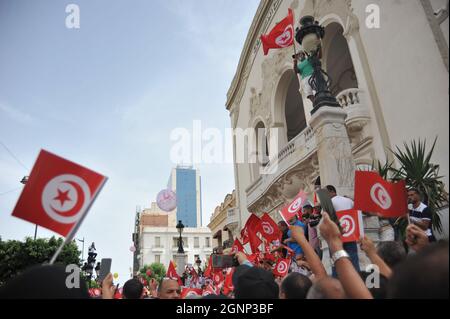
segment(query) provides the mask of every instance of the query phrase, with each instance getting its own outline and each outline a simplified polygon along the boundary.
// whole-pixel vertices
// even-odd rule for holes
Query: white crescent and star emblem
[[[274,229],[273,228],[270,224],[269,222],[262,222],[262,226],[263,230],[266,234],[270,235],[274,233]]]
[[[299,209],[301,206],[303,201],[302,198],[299,198],[293,202],[288,208],[288,211],[291,213],[296,213]]]
[[[344,237],[348,237],[352,235],[355,231],[356,226],[355,223],[354,219],[349,215],[345,215],[341,217],[339,221],[341,226],[343,230],[343,232],[342,236]]]
[[[284,260],[280,262],[277,267],[277,272],[281,274],[286,272],[287,268],[288,268],[287,265],[286,260],[285,262]]]
[[[389,209],[392,205],[392,200],[387,191],[380,183],[375,183],[372,187],[370,191],[370,195],[373,201],[379,206],[384,209]]]
[[[53,178],[45,185],[41,198],[42,206],[49,217],[58,222],[64,224],[71,224],[77,221],[87,208],[91,198],[91,193],[88,184],[81,178],[77,176],[69,174],[64,174]]]
[[[276,38],[275,41],[276,44],[281,47],[285,47],[289,46],[293,36],[294,31],[292,25],[288,25],[285,29],[283,33]]]

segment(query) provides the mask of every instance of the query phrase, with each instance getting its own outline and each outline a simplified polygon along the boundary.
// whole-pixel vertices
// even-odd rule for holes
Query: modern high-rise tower
[[[177,197],[177,205],[176,212],[177,220],[181,220],[185,227],[189,227],[194,228],[202,226],[201,213],[202,215],[201,202],[201,179],[198,171],[190,166],[180,166],[173,168],[168,183],[168,188],[174,191]]]

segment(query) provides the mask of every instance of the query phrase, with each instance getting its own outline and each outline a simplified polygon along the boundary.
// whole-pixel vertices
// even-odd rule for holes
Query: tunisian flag
[[[245,253],[245,250],[243,246],[237,238],[236,238],[233,244],[232,249],[232,253],[243,252]]]
[[[234,285],[233,287],[232,278],[234,273],[234,269],[236,268],[229,268],[225,277],[223,288],[224,294],[227,295],[234,290]]]
[[[205,271],[204,272],[204,277],[207,278],[211,278],[213,269],[212,266],[212,254],[209,258],[208,265]]]
[[[343,232],[341,236],[341,239],[343,243],[350,242],[360,241],[359,240],[364,237],[364,228],[361,211],[356,210],[352,210],[338,211],[336,214]]]
[[[192,288],[183,288],[181,295],[181,299],[186,299],[187,297],[196,296],[202,296],[203,291],[202,289]]]
[[[261,221],[255,214],[251,213],[244,227],[241,231],[242,242],[244,245],[250,242],[250,237],[260,231]]]
[[[285,277],[288,273],[292,259],[290,258],[285,258],[287,259],[281,258],[280,258],[276,264],[273,270],[273,275],[276,276],[281,277]]]
[[[281,216],[286,223],[287,223],[296,216],[306,202],[307,200],[307,196],[305,192],[301,190],[298,194],[290,204],[284,207],[280,213]]]
[[[65,237],[73,230],[75,231],[81,223],[102,187],[108,178],[84,167],[53,154],[45,150],[41,150],[23,190],[13,211],[12,215],[41,226],[51,230]]]
[[[404,180],[396,183],[391,183],[385,180],[375,172],[355,171],[355,195],[354,208],[360,210],[368,212],[376,212],[382,217],[387,218],[398,217],[407,214],[407,197],[406,184]]]
[[[261,234],[269,243],[276,240],[280,240],[281,236],[281,232],[278,228],[277,222],[276,224],[271,217],[266,213],[262,216],[261,221]]]
[[[177,280],[180,286],[182,285],[182,281],[180,277],[177,273],[173,261],[170,261],[170,262],[166,275],[166,277],[174,280]]]
[[[276,49],[288,47],[294,44],[294,18],[292,10],[289,8],[288,12],[288,16],[278,23],[269,33],[265,35],[261,35],[261,39],[263,47],[264,55],[268,54],[269,49]]]

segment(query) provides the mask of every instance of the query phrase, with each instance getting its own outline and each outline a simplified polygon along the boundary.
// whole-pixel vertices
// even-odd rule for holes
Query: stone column
[[[318,109],[311,117],[310,124],[314,132],[317,143],[317,153],[318,157],[321,182],[322,187],[329,185],[335,186],[339,195],[353,198],[354,194],[354,179],[355,165],[350,142],[345,125],[346,112],[342,108],[325,106]],[[328,273],[331,274],[331,263],[329,251],[327,244],[321,237],[319,233],[323,255],[322,261]]]
[[[311,117],[310,124],[316,136],[320,175],[322,187],[329,185],[333,185],[337,188],[338,195],[344,196],[345,195],[353,198],[354,192],[354,179],[355,165],[350,142],[345,125],[346,112],[342,108],[325,106],[318,109]]]

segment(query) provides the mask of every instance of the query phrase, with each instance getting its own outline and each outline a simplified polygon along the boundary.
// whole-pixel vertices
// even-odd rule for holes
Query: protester
[[[420,245],[415,247],[417,254],[410,256],[404,261],[394,268],[394,273],[388,285],[388,292],[387,297],[397,299],[449,299],[449,247],[448,242],[442,242],[431,244],[426,244],[422,240]],[[413,241],[409,241],[411,244],[416,245]]]
[[[323,216],[321,224],[319,225],[319,229],[322,236],[326,241],[328,245],[334,266],[336,270],[337,276],[342,285],[347,296],[353,299],[372,299],[372,296],[359,275],[351,261],[348,253],[344,250],[344,246],[341,239],[341,233],[338,226],[332,221],[327,213],[323,211]]]
[[[379,269],[381,274],[385,276],[387,278],[391,277],[392,273],[391,269],[378,254],[376,250],[376,248],[373,242],[366,236],[362,238],[360,242],[361,246],[360,246],[372,263],[376,265]]]
[[[388,266],[392,268],[402,261],[406,259],[406,251],[402,243],[395,241],[380,241],[377,246],[377,252],[378,254]]]
[[[279,295],[279,287],[274,278],[273,274],[270,272],[258,267],[254,267],[248,260],[244,253],[239,252],[235,255],[240,265],[240,266],[236,268],[232,279],[234,287],[234,294],[236,299],[278,299]]]
[[[125,283],[123,287],[123,291],[122,296],[123,294],[123,299],[142,299],[143,295],[143,290],[144,286],[143,285],[139,280],[134,278],[129,280]]]
[[[294,260],[298,258],[299,256],[303,256],[303,251],[301,247],[292,237],[291,230],[287,230],[289,231],[287,233],[288,237],[284,242],[294,253]],[[291,225],[298,226],[302,227],[305,231],[306,226],[296,217],[291,221]]]
[[[314,102],[314,93],[312,88],[309,82],[314,71],[312,64],[309,57],[303,52],[298,52],[294,57],[294,69],[296,73],[300,74],[301,78],[301,84],[304,93],[307,98]]]
[[[334,278],[330,277],[324,277],[313,284],[309,290],[306,299],[346,299],[347,297],[340,281]]]
[[[334,208],[336,212],[341,211],[352,209],[354,205],[353,201],[349,198],[337,195],[336,188],[332,185],[327,185],[326,188],[328,191]],[[349,254],[351,261],[355,268],[359,272],[360,270],[358,252],[358,248],[356,242],[348,242],[343,245],[345,251]],[[334,268],[333,270],[333,274],[336,275]]]
[[[428,206],[424,204],[421,200],[421,195],[418,189],[414,188],[408,189],[409,217],[411,222],[419,227],[426,232],[427,235],[430,242],[435,242],[436,240],[433,233],[432,228],[432,213]]]
[[[158,287],[157,296],[158,299],[180,299],[181,297],[181,289],[179,283],[178,285],[178,281],[170,278],[163,278],[160,283]]]
[[[281,284],[280,291],[280,299],[306,299],[307,294],[312,285],[311,280],[307,277],[301,274],[297,273],[291,273],[285,277]]]
[[[0,288],[0,299],[85,299],[89,298],[87,286],[80,273],[73,272],[73,280],[69,277],[70,273],[66,272],[66,267],[62,265],[37,265],[26,270],[11,280]],[[66,281],[68,278],[73,287],[69,287]]]

